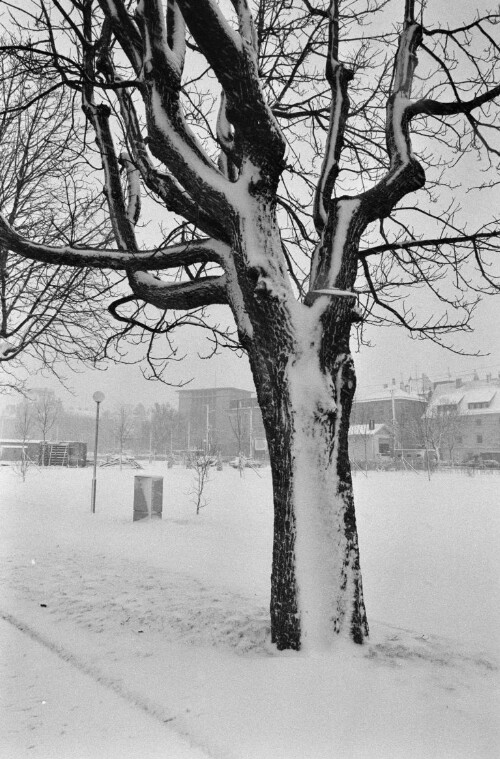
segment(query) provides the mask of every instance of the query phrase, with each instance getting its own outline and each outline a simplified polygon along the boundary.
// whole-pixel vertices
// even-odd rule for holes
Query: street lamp
[[[100,404],[105,398],[104,394],[97,390],[93,395],[93,399],[96,403],[96,412],[95,433],[94,454],[93,473],[91,493],[91,513],[95,514],[96,492],[96,477],[97,461],[98,439],[99,417]]]

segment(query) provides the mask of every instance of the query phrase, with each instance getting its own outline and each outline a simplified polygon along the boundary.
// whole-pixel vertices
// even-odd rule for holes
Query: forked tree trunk
[[[253,261],[271,261],[270,267],[253,266],[254,277],[238,277],[252,334],[247,347],[268,442],[273,480],[274,510],[274,535],[271,598],[271,619],[272,639],[279,649],[327,649],[340,634],[361,644],[368,633],[362,586],[348,447],[349,418],[355,387],[355,376],[349,345],[353,300],[349,298],[335,298],[335,302],[324,296],[304,305],[285,295],[281,277],[280,248],[268,249],[273,243],[273,221],[261,211],[248,237]],[[244,258],[245,235],[240,236],[239,246]],[[256,242],[265,248],[259,257]],[[243,231],[249,232],[248,218]]]

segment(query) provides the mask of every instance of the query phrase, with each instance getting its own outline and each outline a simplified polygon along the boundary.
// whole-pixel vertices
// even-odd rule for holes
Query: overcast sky
[[[389,328],[372,329],[370,333],[374,347],[362,347],[354,356],[360,389],[389,383],[394,377],[398,383],[424,371],[432,380],[477,371],[483,378],[488,373],[496,376],[500,371],[500,333],[498,326],[500,298],[491,298],[484,302],[476,318],[476,331],[470,336],[459,336],[456,342],[466,349],[482,351],[485,355],[475,358],[457,356],[426,341],[411,341],[401,329]],[[104,371],[88,370],[78,374],[68,374],[68,382],[75,392],[74,397],[66,392],[54,381],[34,376],[31,385],[53,387],[68,405],[89,409],[93,407],[92,394],[98,389],[104,392],[110,407],[130,403],[134,405],[140,402],[147,406],[155,402],[177,403],[176,389],[143,379],[139,367],[118,365]],[[184,345],[186,353],[185,360],[172,366],[169,374],[171,381],[180,382],[194,378],[191,387],[222,386],[234,386],[253,390],[253,385],[247,358],[238,358],[232,351],[223,351],[221,355],[208,360],[198,359],[197,351],[207,352],[202,338],[194,335]]]

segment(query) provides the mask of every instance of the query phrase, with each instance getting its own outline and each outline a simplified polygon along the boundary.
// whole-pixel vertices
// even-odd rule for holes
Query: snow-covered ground
[[[497,663],[500,605],[498,473],[434,475],[430,483],[424,473],[372,473],[356,476],[355,484],[365,595],[371,630],[370,643],[362,648],[341,643],[335,651],[315,657],[275,651],[269,642],[268,604],[272,533],[270,470],[212,472],[207,505],[197,517],[191,498],[192,471],[158,464],[147,471],[164,476],[164,511],[162,521],[132,522],[133,470],[101,469],[98,474],[96,515],[90,513],[91,470],[31,469],[24,484],[10,467],[0,468],[0,652],[0,755],[14,759],[160,759],[428,759],[483,759],[500,756],[498,674]]]

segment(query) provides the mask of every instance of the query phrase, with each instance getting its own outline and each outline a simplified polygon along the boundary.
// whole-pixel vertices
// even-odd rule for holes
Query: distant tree
[[[121,405],[115,417],[114,427],[114,431],[117,447],[119,454],[120,469],[122,469],[123,463],[123,455],[127,444],[131,439],[133,435],[135,424],[135,420],[131,411],[128,407]]]
[[[37,392],[36,397],[33,402],[36,424],[42,436],[43,450],[41,458],[43,466],[45,463],[45,446],[48,434],[53,428],[57,420],[61,410],[61,405],[56,398],[53,392],[45,389]]]
[[[198,516],[201,510],[207,505],[206,492],[206,486],[210,478],[211,469],[215,463],[210,454],[206,452],[193,457],[191,467],[194,471],[194,483],[192,491],[193,499],[196,509],[196,513]]]
[[[245,422],[244,415],[239,402],[237,406],[229,415],[229,420],[232,432],[237,444],[238,452],[240,454],[243,450],[243,444],[245,437]]]
[[[178,413],[170,404],[166,403],[163,404],[155,403],[150,412],[151,416],[151,440],[153,451],[165,455],[170,451],[173,446],[174,435],[178,424]]]
[[[350,342],[354,326],[375,322],[402,324],[413,336],[441,343],[455,331],[472,329],[470,319],[482,293],[498,292],[498,203],[486,208],[498,184],[500,69],[497,12],[479,14],[473,4],[469,21],[455,25],[424,23],[424,2],[373,0],[146,0],[133,6],[123,0],[34,0],[23,17],[24,0],[9,0],[22,22],[8,49],[34,74],[44,66],[59,76],[60,86],[77,92],[96,146],[87,141],[87,155],[100,158],[104,187],[115,238],[115,247],[37,244],[5,218],[0,221],[2,243],[21,257],[50,264],[126,272],[130,291],[109,306],[130,338],[147,339],[147,355],[154,368],[155,350],[173,356],[172,329],[191,323],[210,328],[215,347],[228,340],[206,307],[229,305],[237,328],[238,344],[248,355],[265,426],[273,477],[275,515],[271,588],[271,637],[279,648],[327,647],[341,634],[361,644],[368,634],[348,450],[349,418],[356,382]],[[145,238],[138,222],[143,212],[156,219],[161,205],[170,213],[166,227]],[[459,206],[457,185],[467,183],[468,204]],[[420,319],[415,291],[427,291]],[[140,205],[143,194],[154,196],[157,202]]]
[[[453,452],[461,427],[461,419],[459,413],[458,406],[450,400],[447,404],[447,398],[441,397],[439,406],[430,406],[420,420],[419,425],[422,437],[425,443],[426,449],[431,450],[435,453],[437,462],[441,461],[443,451],[447,452],[451,461]]]
[[[86,180],[88,170],[82,152],[83,129],[75,120],[73,112],[73,94],[54,87],[54,79],[42,74],[33,79],[15,58],[0,53],[0,205],[9,222],[38,242],[48,244],[56,242],[79,246],[107,243],[110,237],[110,227],[102,194]],[[83,361],[92,362],[103,353],[106,343],[106,329],[110,321],[103,298],[108,298],[121,277],[109,273],[84,269],[69,270],[57,265],[48,266],[19,256],[4,244],[0,244],[0,386],[22,389],[22,380],[40,366],[58,373],[63,365]],[[32,104],[27,108],[23,107],[27,100]]]
[[[18,467],[22,480],[25,481],[26,476],[29,466],[33,463],[28,448],[29,441],[32,433],[33,428],[34,416],[33,405],[31,401],[27,399],[23,399],[23,401],[16,405],[15,427],[17,436],[21,446],[20,458]]]

